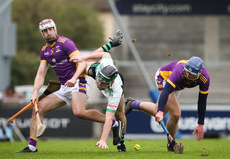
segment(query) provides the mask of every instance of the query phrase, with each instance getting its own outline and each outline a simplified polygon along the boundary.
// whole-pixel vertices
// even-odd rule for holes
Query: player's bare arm
[[[106,141],[109,135],[111,129],[112,123],[112,121],[115,115],[114,114],[114,113],[107,111],[106,114],[106,120],[104,124],[103,131],[101,136],[100,141],[97,142],[96,145],[97,146],[100,148],[105,149],[109,149],[109,148],[106,143]]]
[[[101,56],[98,54],[101,54],[103,52],[107,52],[113,47],[115,47],[121,45],[123,36],[121,31],[119,30],[114,34],[113,38],[110,38],[111,41],[108,43],[104,45],[96,50],[92,52],[91,52],[90,56],[95,56],[93,55],[97,54],[95,55],[100,57],[95,57],[87,58],[88,61],[92,61],[97,62],[101,59]],[[80,62],[86,60],[86,56],[79,55],[81,56],[76,56],[71,58],[70,61],[72,62],[76,62],[74,63]],[[109,55],[110,57],[110,54]]]
[[[31,102],[34,103],[36,99],[38,102],[38,92],[43,85],[44,81],[48,68],[48,63],[46,62],[41,62],[38,69],[34,82],[34,86],[31,98]]]
[[[100,59],[106,57],[110,57],[111,59],[111,55],[109,53],[105,52],[98,52],[95,54],[90,54],[85,57],[85,60],[89,60]]]
[[[87,66],[85,61],[80,62],[78,64],[78,68],[72,78],[65,83],[65,86],[72,87],[74,86],[77,80],[80,76],[82,73],[86,72],[86,66]]]

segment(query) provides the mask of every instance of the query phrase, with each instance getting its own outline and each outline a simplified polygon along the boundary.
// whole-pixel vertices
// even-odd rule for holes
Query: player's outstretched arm
[[[100,140],[96,143],[96,147],[97,146],[100,148],[105,149],[109,149],[108,144],[107,146],[106,141],[109,135],[112,125],[112,121],[114,117],[114,113],[107,111],[106,113],[105,120],[106,118],[104,125],[102,134]]]
[[[80,56],[74,56],[70,58],[70,61],[73,62],[77,63],[83,61],[89,61],[87,60],[94,61],[99,61],[101,58],[106,57],[110,57],[111,59],[111,55],[109,53],[103,52],[99,52],[95,54],[91,54],[83,56],[82,55]]]
[[[122,33],[119,29],[114,35],[111,39],[109,36],[110,41],[106,44],[96,50],[91,53],[92,54],[100,52],[108,52],[112,47],[116,47],[122,44],[123,33],[122,35]]]

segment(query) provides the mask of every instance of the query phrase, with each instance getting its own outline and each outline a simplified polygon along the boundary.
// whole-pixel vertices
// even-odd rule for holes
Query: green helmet
[[[97,73],[97,78],[104,83],[109,83],[111,82],[117,77],[118,71],[114,66],[108,65],[106,66],[101,69],[99,67],[98,75]]]

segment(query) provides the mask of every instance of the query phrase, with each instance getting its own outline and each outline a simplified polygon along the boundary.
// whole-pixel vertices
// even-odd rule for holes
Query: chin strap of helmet
[[[51,39],[46,39],[46,42],[50,44],[51,46],[56,40],[56,38],[49,38]]]

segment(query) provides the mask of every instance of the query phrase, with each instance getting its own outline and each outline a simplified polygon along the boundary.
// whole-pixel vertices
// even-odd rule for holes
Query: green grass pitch
[[[6,142],[0,142],[0,158],[3,159],[86,159],[92,159],[96,158],[101,159],[146,159],[152,158],[161,159],[194,159],[198,158],[211,159],[220,159],[224,158],[229,159],[230,157],[230,140],[224,139],[206,139],[198,143],[196,140],[179,140],[176,142],[182,142],[184,145],[184,154],[176,154],[172,152],[167,152],[166,147],[167,140],[126,140],[125,142],[127,149],[127,153],[121,153],[117,152],[116,147],[112,145],[112,141],[110,140],[107,142],[110,148],[109,150],[102,150],[95,146],[96,140],[84,140],[74,139],[72,140],[55,140],[39,141],[37,145],[38,149],[38,152],[33,154],[29,153],[13,153],[16,151],[21,150],[26,147],[28,143],[15,142],[14,143]],[[138,144],[142,147],[140,151],[134,151],[134,144]]]

